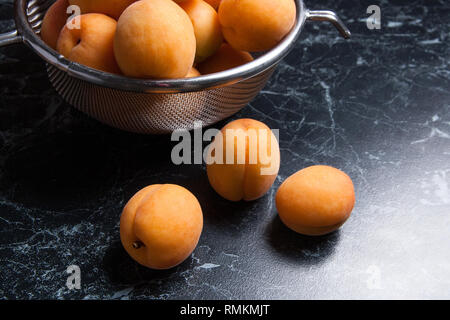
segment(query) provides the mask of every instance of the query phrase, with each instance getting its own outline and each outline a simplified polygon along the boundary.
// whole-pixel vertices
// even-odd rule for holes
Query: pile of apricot
[[[138,78],[161,79],[195,77],[234,68],[253,60],[251,53],[271,50],[289,33],[295,23],[296,7],[294,0],[58,0],[47,10],[41,30],[42,40],[70,60],[103,71]],[[139,263],[152,269],[168,269],[180,264],[192,253],[199,241],[203,227],[203,215],[200,203],[192,193],[181,186],[170,184],[155,184],[140,190],[127,203],[122,213],[120,224],[120,233],[122,244],[131,257]],[[280,166],[280,148],[274,133],[267,125],[253,119],[240,119],[227,124],[215,137],[207,153],[207,174],[211,187],[221,196],[230,201],[255,201],[268,193],[277,178]],[[284,181],[276,194],[275,201],[280,218],[285,225],[296,232],[308,235],[324,235],[337,229],[349,218],[355,202],[354,186],[351,180],[343,171],[327,166],[313,166],[299,171]],[[68,16],[77,7],[80,14]]]
[[[155,269],[165,269],[174,267],[184,261],[194,250],[200,238],[203,226],[203,216],[200,204],[196,197],[186,189],[180,186],[167,184],[148,186],[135,194],[124,208],[120,223],[120,233],[123,246],[132,258],[142,265]],[[272,187],[278,175],[280,164],[280,150],[277,138],[269,127],[263,123],[252,119],[239,119],[228,124],[217,134],[206,152],[207,174],[211,187],[221,196],[230,201],[254,201],[264,196]],[[290,229],[303,235],[316,236],[330,233],[341,227],[350,216],[355,202],[354,186],[349,176],[343,172],[330,166],[316,165],[298,171],[283,182],[276,193],[275,200],[280,219]]]
[[[191,77],[218,72],[239,66],[253,60],[250,53],[270,50],[278,44],[292,28],[295,22],[296,9],[295,0],[109,0],[57,0],[49,9],[44,18],[41,30],[41,36],[44,42],[70,60],[102,71],[136,78],[157,79],[167,79]]]

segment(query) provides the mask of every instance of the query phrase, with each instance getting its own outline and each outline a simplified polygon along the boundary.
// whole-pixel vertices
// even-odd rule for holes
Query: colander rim
[[[37,0],[15,0],[15,18],[18,31],[24,43],[31,47],[41,58],[51,65],[78,79],[86,81],[97,85],[114,89],[144,93],[172,93],[193,92],[224,87],[252,78],[277,64],[291,51],[302,30],[306,20],[307,12],[303,0],[294,0],[297,8],[295,24],[290,32],[277,46],[261,55],[253,61],[233,69],[193,78],[156,80],[150,79],[140,79],[107,73],[70,61],[44,43],[39,36],[33,29],[27,17],[28,3]]]

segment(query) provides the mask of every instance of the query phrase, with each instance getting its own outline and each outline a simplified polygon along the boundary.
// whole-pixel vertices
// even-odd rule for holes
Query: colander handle
[[[306,18],[307,20],[316,21],[327,21],[333,24],[343,37],[346,39],[350,38],[351,34],[351,32],[337,15],[335,12],[327,10],[307,10],[306,13]]]
[[[22,42],[22,37],[19,35],[17,30],[14,30],[9,32],[0,34],[0,47],[8,45]]]

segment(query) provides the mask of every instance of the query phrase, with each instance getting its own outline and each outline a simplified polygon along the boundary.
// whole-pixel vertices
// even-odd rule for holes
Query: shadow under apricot
[[[334,252],[339,242],[340,236],[340,231],[338,230],[327,235],[319,236],[307,236],[299,234],[286,227],[277,214],[268,225],[265,231],[265,238],[269,243],[272,251],[282,259],[292,263],[304,266],[320,265],[321,264],[332,258]]]
[[[130,257],[123,247],[120,241],[116,241],[107,249],[102,261],[102,268],[105,272],[112,283],[119,286],[130,286],[135,287],[139,286],[152,287],[155,291],[152,293],[158,294],[157,290],[165,293],[164,286],[169,286],[171,282],[163,281],[173,276],[177,276],[184,271],[190,269],[191,259],[188,259],[176,267],[166,270],[153,270],[140,265]]]

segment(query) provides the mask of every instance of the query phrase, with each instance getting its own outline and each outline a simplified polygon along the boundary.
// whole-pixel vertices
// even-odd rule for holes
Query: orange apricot
[[[132,4],[124,11],[119,19],[114,44],[114,50],[116,59],[120,68],[125,75],[138,78],[185,78],[192,66],[195,58],[196,42],[193,26],[189,17],[183,9],[171,0],[141,0]]]
[[[117,22],[107,15],[92,13],[79,16],[80,22],[80,28],[69,28],[70,20],[62,30],[59,36],[57,44],[57,50],[69,60],[103,71],[113,73],[121,73],[114,58],[113,43]]]
[[[240,51],[234,49],[228,44],[224,43],[215,54],[197,66],[198,70],[203,74],[209,74],[219,72],[237,67],[247,63],[253,61],[252,57],[248,52]]]
[[[66,11],[69,5],[68,0],[58,0],[48,9],[44,17],[41,28],[40,34],[43,41],[49,46],[56,51],[58,37],[61,31],[67,22],[69,16]]]
[[[195,61],[199,62],[203,61],[210,56],[215,53],[222,43],[223,42],[223,38],[217,12],[209,4],[202,0],[189,0],[181,3],[180,6],[183,8],[190,18],[193,25],[196,39],[196,56]]]
[[[355,195],[353,183],[349,176],[343,172],[335,168],[328,166],[319,165],[310,167],[299,171],[284,181],[277,192],[276,197],[276,204],[280,218],[284,224],[295,232],[306,235],[323,235],[332,232],[342,226],[349,217],[353,209],[355,202]]]
[[[208,150],[207,167],[207,173],[210,184],[217,193],[226,199],[232,201],[238,201],[242,200],[249,201],[257,199],[267,193],[277,177],[280,165],[280,154],[278,142],[275,136],[268,126],[261,122],[250,119],[239,119],[226,125],[214,139]]]
[[[125,9],[131,4],[137,0],[69,0],[70,4],[79,6],[82,14],[89,13],[102,13],[108,15],[113,18],[117,20]]]
[[[191,255],[198,243],[203,227],[203,217],[200,205],[196,197],[186,189],[177,185],[165,184],[163,185],[151,185],[141,190],[134,195],[125,206],[120,219],[120,235],[123,246],[130,256],[141,265],[154,269],[170,269],[181,263]]]
[[[219,9],[219,19],[222,26],[222,31],[227,42],[233,47],[238,50],[253,52],[264,51],[269,50],[274,47],[287,35],[294,25],[296,16],[296,6],[294,0],[222,0]]]

